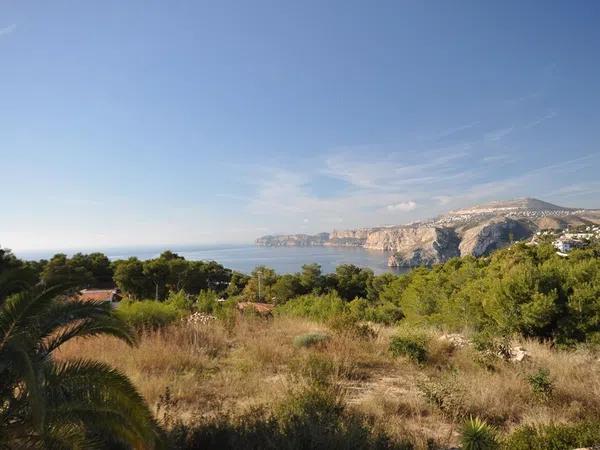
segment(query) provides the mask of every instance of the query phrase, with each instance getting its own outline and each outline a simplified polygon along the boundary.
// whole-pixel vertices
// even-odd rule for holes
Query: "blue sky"
[[[126,245],[250,242],[259,235],[282,232],[319,232],[338,228],[403,223],[487,200],[531,196],[568,206],[599,207],[600,177],[600,3],[591,0],[574,2],[389,1],[215,2],[185,1],[20,2],[0,1],[0,161],[3,185],[0,201],[0,245],[15,249],[106,247]]]

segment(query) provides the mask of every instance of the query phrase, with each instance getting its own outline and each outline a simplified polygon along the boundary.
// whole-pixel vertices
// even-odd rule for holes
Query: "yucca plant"
[[[49,448],[64,449],[113,448],[161,448],[161,432],[143,399],[125,375],[105,364],[84,359],[72,361],[57,361],[54,357],[56,350],[71,339],[101,335],[111,335],[131,345],[136,343],[135,335],[128,325],[113,314],[110,304],[99,302],[87,302],[65,298],[60,288],[31,287],[4,298],[0,297],[0,448]]]
[[[499,447],[497,442],[495,429],[482,420],[477,417],[475,418],[471,417],[463,426],[461,439],[462,443],[462,448],[465,450],[493,450]]]

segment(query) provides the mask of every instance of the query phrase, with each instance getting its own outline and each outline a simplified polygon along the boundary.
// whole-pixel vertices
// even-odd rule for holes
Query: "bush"
[[[509,450],[571,450],[575,448],[586,447],[591,447],[600,443],[600,422],[595,422],[583,422],[578,424],[564,425],[565,424],[557,425],[552,424],[538,427],[528,426],[523,426],[514,431],[503,443],[502,448]]]
[[[498,444],[495,430],[486,423],[478,418],[473,418],[471,417],[463,426],[461,438],[462,444],[462,448],[465,450],[493,450],[498,448]]]
[[[197,297],[196,306],[197,311],[207,314],[214,314],[218,308],[217,293],[211,290],[201,290]]]
[[[371,314],[370,320],[387,325],[392,325],[398,322],[405,317],[400,307],[392,303],[383,303],[372,308],[370,312]]]
[[[389,349],[393,356],[405,356],[419,364],[424,363],[427,359],[428,354],[427,349],[427,345],[429,338],[426,333],[415,330],[404,329],[399,331],[396,335],[391,338]]]
[[[349,314],[343,314],[333,318],[328,321],[328,325],[331,330],[337,333],[351,335],[355,337],[367,339],[373,339],[378,335],[367,323],[359,323],[355,317]]]
[[[136,328],[158,328],[169,324],[181,318],[184,313],[172,304],[159,302],[151,300],[145,301],[122,301],[115,312],[124,320],[132,326]]]
[[[311,352],[306,359],[298,361],[298,363],[294,364],[294,370],[297,375],[299,375],[298,381],[307,380],[309,384],[314,385],[327,386],[331,385],[336,373],[336,368],[334,362],[324,354]]]
[[[183,290],[176,291],[178,292],[171,291],[168,296],[165,302],[166,303],[173,306],[177,309],[183,311],[193,311],[193,302],[188,294]]]
[[[527,379],[531,387],[534,394],[541,399],[545,401],[549,399],[552,394],[553,390],[553,384],[550,376],[550,372],[546,369],[540,368],[537,372],[527,377]]]
[[[454,422],[457,418],[465,418],[468,412],[464,402],[466,392],[458,379],[456,373],[452,375],[424,381],[418,385],[419,390],[430,403],[441,411],[443,415]]]
[[[309,318],[314,320],[323,322],[331,319],[346,312],[347,306],[345,302],[336,294],[320,295],[306,295],[290,300],[286,303],[277,307],[277,311],[282,314]]]
[[[329,336],[323,333],[317,332],[308,333],[301,335],[295,336],[293,343],[295,347],[302,348],[307,348],[322,344],[329,340]]]
[[[310,386],[291,393],[270,411],[263,408],[255,408],[237,417],[227,414],[200,419],[202,421],[192,426],[180,424],[169,433],[174,447],[184,450],[211,449],[225,450],[234,449],[301,450],[306,449],[365,449],[382,450],[386,449],[409,450],[412,446],[406,443],[392,443],[386,435],[372,431],[362,416],[347,410],[339,396],[331,389],[320,386]]]

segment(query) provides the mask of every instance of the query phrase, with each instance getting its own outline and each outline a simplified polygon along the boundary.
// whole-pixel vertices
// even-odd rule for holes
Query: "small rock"
[[[521,347],[517,346],[518,347],[512,347],[510,350],[510,358],[509,358],[511,362],[521,362],[526,359],[530,357],[530,354],[526,350]]]
[[[463,336],[459,334],[455,333],[450,333],[452,334],[446,334],[443,335],[438,339],[442,340],[447,341],[453,345],[453,346],[458,348],[462,348],[470,344],[469,340],[467,339]]]

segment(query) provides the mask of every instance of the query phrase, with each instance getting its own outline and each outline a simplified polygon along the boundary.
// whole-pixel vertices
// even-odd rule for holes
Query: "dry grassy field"
[[[570,423],[586,419],[600,419],[600,362],[598,353],[588,348],[561,350],[536,341],[518,342],[530,355],[523,362],[511,362],[475,349],[473,345],[455,346],[439,332],[429,331],[428,356],[425,362],[418,364],[405,357],[394,357],[389,350],[390,339],[397,331],[392,327],[371,326],[372,333],[359,333],[296,318],[278,317],[270,320],[248,317],[228,324],[215,320],[205,324],[180,324],[157,330],[142,332],[139,347],[131,348],[112,338],[97,338],[76,341],[64,347],[59,354],[60,358],[88,357],[107,362],[125,372],[133,381],[156,412],[158,419],[168,427],[179,421],[189,423],[225,413],[235,415],[256,407],[270,408],[299,386],[325,381],[335,388],[348,408],[367,417],[372,427],[383,431],[394,439],[408,439],[418,448],[427,448],[428,442],[447,447],[457,445],[460,428],[466,417],[480,417],[504,434],[523,424]],[[548,370],[550,384],[537,391],[529,378],[540,370]],[[297,338],[308,333],[325,334],[328,338],[309,346]]]

